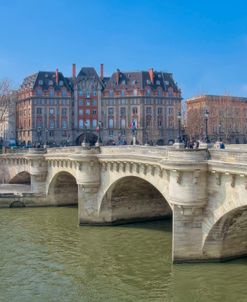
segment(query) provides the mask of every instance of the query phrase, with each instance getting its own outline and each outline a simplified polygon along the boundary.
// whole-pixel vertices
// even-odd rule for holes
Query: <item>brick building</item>
[[[221,139],[228,143],[247,143],[247,98],[232,96],[208,95],[203,95],[191,98],[186,101],[187,110],[186,123],[186,129],[187,133],[190,138],[201,139],[205,139],[205,131],[206,127],[205,112],[207,109],[208,113],[207,123],[208,125],[208,136],[211,141],[215,141]]]
[[[67,80],[57,69],[56,72],[41,71],[25,78],[18,92],[16,107],[16,134],[19,144],[27,145],[40,144],[67,144],[70,142],[72,135],[72,131],[71,127],[72,117],[71,107],[72,93],[71,88]]]
[[[142,144],[146,143],[157,144],[166,144],[175,139],[178,134],[178,124],[177,115],[181,110],[181,92],[174,80],[171,73],[160,72],[150,69],[149,71],[133,72],[123,72],[118,70],[109,78],[104,78],[105,83],[105,87],[103,91],[101,108],[102,114],[103,127],[102,132],[105,143],[116,142],[114,143],[124,142],[130,144],[133,138],[134,131],[138,142]]]
[[[101,96],[103,87],[103,83],[101,79],[98,75],[95,69],[91,67],[82,67],[78,75],[76,77],[76,67],[73,63],[72,72],[72,77],[69,82],[73,84],[73,96],[74,94],[72,112],[73,118],[72,123],[73,135],[73,139],[76,144],[81,144],[86,134],[87,140],[92,145],[96,142],[98,135],[97,131],[98,125],[98,121],[100,120],[101,104]],[[101,76],[103,76],[103,65],[101,65]]]

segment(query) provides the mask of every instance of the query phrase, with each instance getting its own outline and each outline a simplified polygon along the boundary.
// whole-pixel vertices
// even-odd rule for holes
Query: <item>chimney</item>
[[[76,78],[76,64],[72,64],[72,77],[75,78]]]
[[[151,70],[150,68],[148,72],[149,72],[150,79],[152,84],[154,84],[154,71],[152,67]]]
[[[58,68],[56,68],[56,83],[58,86]]]
[[[100,77],[102,81],[104,77],[104,64],[100,64]]]
[[[117,86],[119,83],[120,75],[120,71],[121,70],[117,69],[116,76],[116,80]]]

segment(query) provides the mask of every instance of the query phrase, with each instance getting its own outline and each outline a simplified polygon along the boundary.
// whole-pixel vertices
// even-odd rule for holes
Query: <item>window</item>
[[[50,137],[54,137],[54,131],[52,129],[50,132],[49,130],[49,135]]]
[[[51,80],[49,80],[49,86],[53,86],[53,81]]]
[[[62,119],[62,129],[66,129],[67,127],[67,120],[66,119]]]
[[[43,85],[43,80],[39,80],[38,84],[39,82],[39,85]]]
[[[123,90],[122,89],[121,94],[122,97],[125,96],[125,91]]]
[[[84,124],[82,119],[80,119],[79,122],[79,128],[82,129]]]
[[[89,128],[91,127],[91,123],[90,119],[87,119],[86,122],[86,127]]]
[[[149,88],[146,92],[146,95],[149,96],[151,95],[151,92]]]
[[[157,111],[158,115],[161,115],[162,113],[162,107],[158,107]]]
[[[146,107],[146,114],[151,114],[151,107]]]
[[[50,89],[49,91],[49,95],[50,97],[54,97],[54,89]]]
[[[92,122],[93,129],[94,128],[98,127],[97,126],[97,120],[95,118]]]
[[[61,79],[59,82],[59,86],[63,86],[63,81]]]
[[[160,119],[158,119],[157,124],[158,128],[162,127],[162,120]]]
[[[37,89],[36,94],[38,96],[42,96],[42,89]]]
[[[90,93],[89,89],[86,93],[86,97],[89,98],[90,98]]]
[[[83,91],[81,90],[79,90],[79,96],[82,96],[83,95]]]
[[[98,91],[94,90],[93,95],[96,96],[97,96],[97,92]]]
[[[121,117],[126,116],[126,108],[124,107],[120,107],[120,115]]]
[[[54,106],[54,99],[50,99],[49,102],[50,106]]]
[[[54,115],[55,113],[55,112],[54,108],[49,108],[49,113],[50,115]]]
[[[90,100],[87,100],[86,102],[86,106],[90,106]]]
[[[168,107],[168,115],[173,115],[173,108],[172,107]]]
[[[132,107],[132,114],[135,114],[135,116],[138,112],[138,108],[136,107]]]
[[[86,109],[86,115],[90,115],[90,109]]]
[[[125,119],[121,119],[120,122],[120,128],[126,128],[126,120]]]
[[[109,130],[109,135],[112,136],[113,136],[114,132],[113,130]]]
[[[83,109],[79,109],[79,115],[83,115]]]
[[[162,91],[160,90],[158,90],[158,96],[162,96]]]
[[[67,114],[67,108],[62,108],[62,116],[66,116]]]
[[[109,119],[108,122],[108,128],[113,128],[114,124],[114,123],[113,119]]]
[[[83,106],[83,100],[79,100],[79,105],[82,106]]]
[[[49,128],[53,129],[54,127],[55,129],[55,120],[54,119],[50,119],[49,122]]]
[[[94,99],[92,103],[93,106],[97,106],[97,100]]]
[[[109,107],[108,110],[108,115],[113,115],[114,113],[114,108],[113,107]]]
[[[113,97],[113,90],[110,90],[109,92],[109,96],[112,97]]]
[[[36,114],[38,115],[42,115],[42,108],[38,107],[37,109],[36,107]]]
[[[66,89],[62,89],[62,97],[67,97],[67,93]]]
[[[67,131],[62,131],[62,135],[63,137],[67,137]]]
[[[95,115],[97,114],[97,110],[94,109],[92,112],[94,116]]]

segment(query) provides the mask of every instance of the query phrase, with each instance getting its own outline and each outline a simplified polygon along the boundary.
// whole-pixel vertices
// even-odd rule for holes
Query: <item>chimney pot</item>
[[[75,78],[76,78],[76,65],[74,62],[72,65],[72,77]]]
[[[104,64],[100,64],[100,77],[103,81],[104,75]]]

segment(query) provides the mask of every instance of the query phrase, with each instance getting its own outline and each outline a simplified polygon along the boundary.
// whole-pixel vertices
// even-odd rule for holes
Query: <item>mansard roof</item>
[[[175,92],[179,92],[180,90],[175,82],[171,73],[164,72],[160,71],[153,71],[152,69],[153,75],[153,79],[151,79],[150,71],[125,72],[118,70],[114,73],[113,73],[110,79],[106,83],[106,89],[134,89],[132,88],[143,89],[150,88],[155,90],[160,87],[162,90],[167,91],[169,87],[172,87]]]
[[[38,88],[36,87],[41,87],[45,90],[47,90],[51,87],[52,87],[56,90],[60,90],[61,88],[65,86],[68,90],[72,90],[69,84],[67,79],[65,78],[61,72],[58,72],[58,84],[56,81],[56,71],[53,72],[49,71],[38,71],[40,72],[31,75],[25,78],[22,83],[20,89],[22,90],[26,89],[30,89],[32,90]],[[61,81],[63,82],[63,85],[60,85]]]

